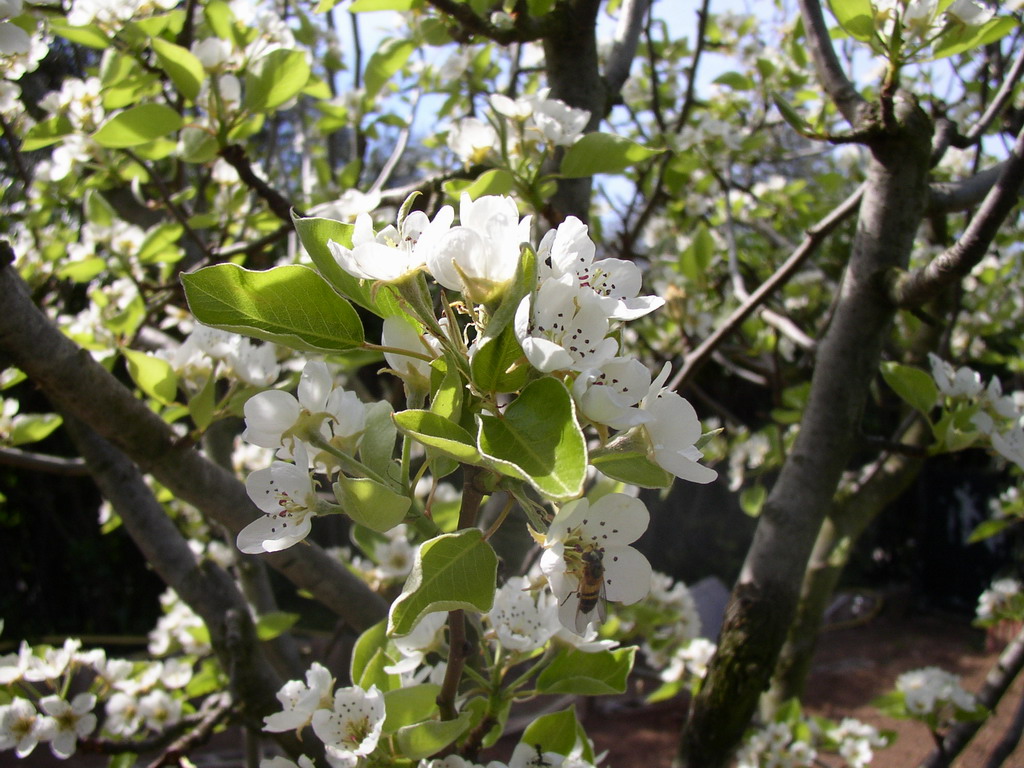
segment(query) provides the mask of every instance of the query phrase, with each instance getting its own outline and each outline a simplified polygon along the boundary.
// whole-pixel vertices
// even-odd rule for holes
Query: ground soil
[[[933,743],[930,733],[918,723],[882,717],[871,704],[874,698],[892,689],[895,679],[907,670],[936,665],[961,676],[966,690],[977,691],[998,658],[1003,641],[970,626],[964,618],[933,614],[909,614],[903,611],[883,610],[881,614],[865,623],[826,631],[819,642],[805,700],[806,711],[836,720],[849,716],[899,734],[893,745],[877,752],[871,768],[915,768],[931,751]],[[598,749],[609,750],[605,763],[612,768],[669,768],[683,717],[679,701],[646,707],[624,700],[610,706],[591,706],[585,724]],[[975,768],[983,766],[992,748],[1002,737],[1024,693],[1024,678],[1016,680],[993,715],[953,766],[957,768]],[[1024,766],[1024,746],[1019,746],[1004,764],[1009,768]]]
[[[965,689],[976,692],[997,660],[1003,643],[992,635],[971,627],[967,618],[942,614],[913,612],[887,603],[875,617],[824,632],[817,648],[805,702],[807,711],[837,720],[849,715],[899,735],[893,746],[877,752],[871,768],[916,768],[932,749],[931,736],[922,725],[882,717],[871,704],[874,698],[890,690],[899,674],[919,667],[938,666],[961,676]],[[608,751],[603,764],[606,768],[670,768],[684,714],[685,702],[678,699],[653,705],[643,704],[643,690],[613,699],[579,699],[575,704],[598,751]],[[995,744],[1000,740],[1024,693],[1024,676],[1017,680],[995,712],[960,758],[954,764],[955,768],[981,768]],[[196,768],[237,768],[243,764],[238,729],[232,728],[190,756]],[[9,751],[0,755],[0,766],[15,768],[101,768],[107,759],[79,753],[66,762],[55,761],[43,745],[28,760],[18,761]],[[505,758],[520,736],[511,733],[501,745],[481,756],[483,760]],[[1019,746],[1004,764],[1008,768],[1024,767],[1024,746]],[[556,709],[562,709],[572,701],[557,702]],[[825,757],[822,765],[839,765]]]

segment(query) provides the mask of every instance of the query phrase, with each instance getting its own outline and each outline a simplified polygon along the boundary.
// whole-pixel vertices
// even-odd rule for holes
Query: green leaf
[[[361,346],[363,342],[362,324],[354,309],[311,269],[297,265],[279,266],[266,271],[251,271],[233,264],[219,264],[181,275],[189,307],[198,320],[204,324],[282,344],[300,350],[320,352],[343,351]]]
[[[222,0],[212,0],[205,5],[204,16],[211,29],[217,37],[230,42],[233,38],[233,28],[234,16],[228,4]]]
[[[300,93],[308,81],[311,73],[305,54],[301,51],[281,48],[273,51],[259,58],[246,74],[244,104],[250,111],[273,111]]]
[[[408,11],[416,4],[418,0],[356,0],[349,6],[348,11],[354,13],[381,11],[389,10],[392,11]],[[316,12],[321,12],[319,6]],[[321,0],[322,5],[325,0]]]
[[[70,121],[65,115],[59,115],[34,125],[27,130],[21,144],[21,150],[27,152],[37,150],[56,143],[60,141],[74,130]]]
[[[735,90],[743,91],[744,90],[751,90],[755,87],[755,83],[747,76],[735,71],[729,71],[720,75],[712,81],[716,84],[726,85]]]
[[[386,632],[386,620],[382,620],[364,631],[357,639],[353,647],[350,663],[350,677],[354,682],[362,679],[375,654],[385,649],[388,640]]]
[[[425,410],[410,409],[395,414],[393,418],[399,431],[427,447],[453,459],[461,463],[480,465],[485,462],[478,451],[471,435],[456,423],[441,415]]]
[[[510,324],[505,327],[497,338],[485,338],[479,345],[473,355],[471,362],[471,369],[473,382],[481,392],[494,393],[508,393],[517,391],[525,385],[531,370],[528,364],[516,364],[521,361],[525,363],[523,352],[514,332],[514,327]]]
[[[129,374],[137,386],[147,395],[164,404],[174,402],[177,394],[177,377],[169,362],[141,351],[126,348],[122,350],[126,360]]]
[[[433,391],[431,399],[430,411],[443,419],[457,422],[461,414],[465,386],[461,375],[454,361],[446,354],[445,358],[439,358],[431,363],[432,368],[440,374],[439,381]],[[466,433],[467,438],[471,437]]]
[[[398,71],[406,62],[415,49],[414,43],[408,40],[390,39],[383,42],[369,59],[366,67],[364,81],[367,98],[374,98],[380,90]]]
[[[585,135],[565,151],[561,166],[561,175],[568,178],[586,177],[601,173],[618,173],[633,165],[646,160],[663,151],[648,148],[617,135],[594,132]]]
[[[452,742],[468,729],[470,722],[470,714],[464,711],[455,720],[441,721],[427,721],[399,729],[395,735],[399,752],[403,757],[413,760],[419,760],[435,754]]]
[[[1007,528],[1016,523],[1020,522],[1020,518],[1012,517],[996,518],[983,521],[971,533],[966,543],[972,544],[1002,533]]]
[[[537,680],[537,690],[543,694],[607,695],[625,693],[629,674],[632,669],[636,646],[613,650],[589,653],[575,649],[563,649],[541,673]]]
[[[807,138],[823,138],[821,133],[814,128],[804,117],[777,92],[772,92],[771,96],[774,103],[785,121],[799,134]]]
[[[124,148],[137,146],[167,135],[179,129],[183,123],[183,118],[177,111],[165,105],[150,103],[129,108],[115,115],[104,123],[93,135],[93,139],[104,148]]]
[[[386,717],[383,727],[383,734],[390,734],[401,728],[429,719],[437,712],[437,706],[436,699],[441,689],[440,685],[427,683],[405,687],[391,691],[384,695]]]
[[[935,406],[939,395],[937,387],[931,375],[920,369],[893,362],[884,362],[881,367],[882,376],[888,385],[906,402],[916,410],[927,416]]]
[[[421,617],[431,612],[465,609],[482,613],[491,609],[496,585],[497,556],[479,529],[473,528],[439,536],[424,543],[417,553],[412,571],[400,595],[392,605],[388,621],[388,635],[401,636],[410,633]]]
[[[201,430],[205,430],[212,422],[216,403],[216,379],[212,374],[207,379],[201,390],[189,399],[187,404],[190,416],[197,427]]]
[[[600,472],[613,479],[644,488],[669,488],[674,480],[674,476],[650,460],[644,451],[613,450],[603,454],[591,453],[590,461]]]
[[[62,424],[62,417],[57,414],[25,414],[14,417],[9,439],[11,447],[40,441],[46,438]]]
[[[354,521],[371,529],[382,533],[390,530],[403,521],[411,505],[411,499],[369,478],[350,478],[341,473],[333,488],[338,502]]]
[[[52,32],[71,42],[102,50],[111,47],[111,41],[98,25],[74,26],[55,22],[51,22],[49,27]]]
[[[404,314],[393,293],[389,287],[383,286],[378,290],[374,290],[373,282],[356,278],[344,271],[335,260],[327,244],[332,240],[345,247],[351,247],[352,225],[335,220],[316,217],[298,217],[293,215],[293,224],[302,243],[320,274],[339,292],[350,300],[382,318]]]
[[[940,37],[933,49],[933,60],[943,58],[987,45],[1000,39],[1019,26],[1016,20],[1008,16],[1002,16],[990,20],[985,24],[978,27],[967,27],[963,25],[954,26]]]
[[[829,4],[833,14],[840,25],[850,36],[863,42],[870,41],[875,35],[874,10],[870,0],[830,0]]]
[[[757,484],[743,489],[740,495],[740,505],[745,514],[751,517],[757,517],[760,513],[767,496],[767,491],[765,487],[759,484]]]
[[[578,422],[570,393],[562,382],[552,377],[544,377],[529,384],[504,412],[496,416],[482,414],[477,417],[479,427],[477,445],[481,454],[495,462],[495,468],[508,475],[529,481],[539,491],[552,500],[569,500],[581,495],[587,466],[587,452],[584,437]]]
[[[574,707],[570,706],[567,709],[543,715],[536,719],[524,730],[521,741],[533,748],[538,748],[543,752],[552,752],[563,755],[568,755],[578,743],[584,746],[582,758],[593,763],[595,758],[587,735],[577,718]]]
[[[359,444],[359,457],[363,464],[386,479],[389,471],[394,465],[393,460],[397,430],[392,419],[393,409],[388,401],[378,401],[366,407],[366,426]]]
[[[516,191],[515,177],[505,169],[492,169],[482,173],[476,180],[453,179],[443,183],[442,188],[445,194],[458,199],[464,191],[474,200],[485,195],[506,195]]]
[[[151,44],[157,57],[160,68],[166,72],[178,91],[190,101],[194,101],[198,95],[206,74],[202,64],[198,58],[187,49],[158,37],[151,39]]]
[[[300,617],[298,613],[290,613],[278,611],[261,614],[256,621],[256,630],[258,639],[262,641],[268,641],[278,637],[295,625]]]

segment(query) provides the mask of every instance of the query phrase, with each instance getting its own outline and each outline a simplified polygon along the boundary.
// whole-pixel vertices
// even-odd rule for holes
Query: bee
[[[581,636],[585,632],[590,621],[595,620],[594,613],[596,608],[596,623],[603,623],[606,617],[605,600],[605,572],[603,560],[604,551],[599,548],[585,550],[580,556],[581,566],[577,572],[578,586],[575,593],[579,600],[576,616],[576,630]]]

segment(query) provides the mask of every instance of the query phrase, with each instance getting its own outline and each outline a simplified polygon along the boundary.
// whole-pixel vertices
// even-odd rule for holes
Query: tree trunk
[[[754,539],[728,607],[716,655],[681,738],[679,764],[691,768],[715,768],[725,765],[745,730],[768,683],[793,619],[808,559],[839,482],[853,452],[866,396],[877,372],[881,353],[895,311],[882,292],[884,274],[895,268],[905,268],[926,203],[931,123],[910,95],[899,94],[895,104],[895,126],[871,139],[871,158],[851,256],[831,325],[820,345],[807,406],[797,440],[765,504]]]

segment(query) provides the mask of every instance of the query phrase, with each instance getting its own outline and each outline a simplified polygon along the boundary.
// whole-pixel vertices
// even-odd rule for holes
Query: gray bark
[[[819,531],[855,445],[866,395],[878,369],[882,347],[896,310],[884,294],[882,277],[888,269],[905,268],[926,203],[932,124],[910,96],[901,94],[895,101],[896,129],[875,139],[852,252],[832,322],[821,343],[813,375],[809,399],[797,439],[764,506],[755,536],[730,602],[716,655],[682,736],[679,763],[690,768],[724,767],[746,728],[768,683],[794,615],[807,563]]]
[[[191,504],[235,533],[262,513],[251,503],[240,480],[199,453],[82,349],[61,333],[33,303],[24,284],[11,266],[0,266],[0,294],[3,298],[3,310],[0,314],[0,352],[14,365],[24,371],[60,411],[75,416],[131,458],[145,472],[150,473],[181,500]],[[306,590],[353,627],[362,631],[383,618],[388,610],[383,600],[316,545],[304,545],[264,556],[267,562],[297,586]]]

